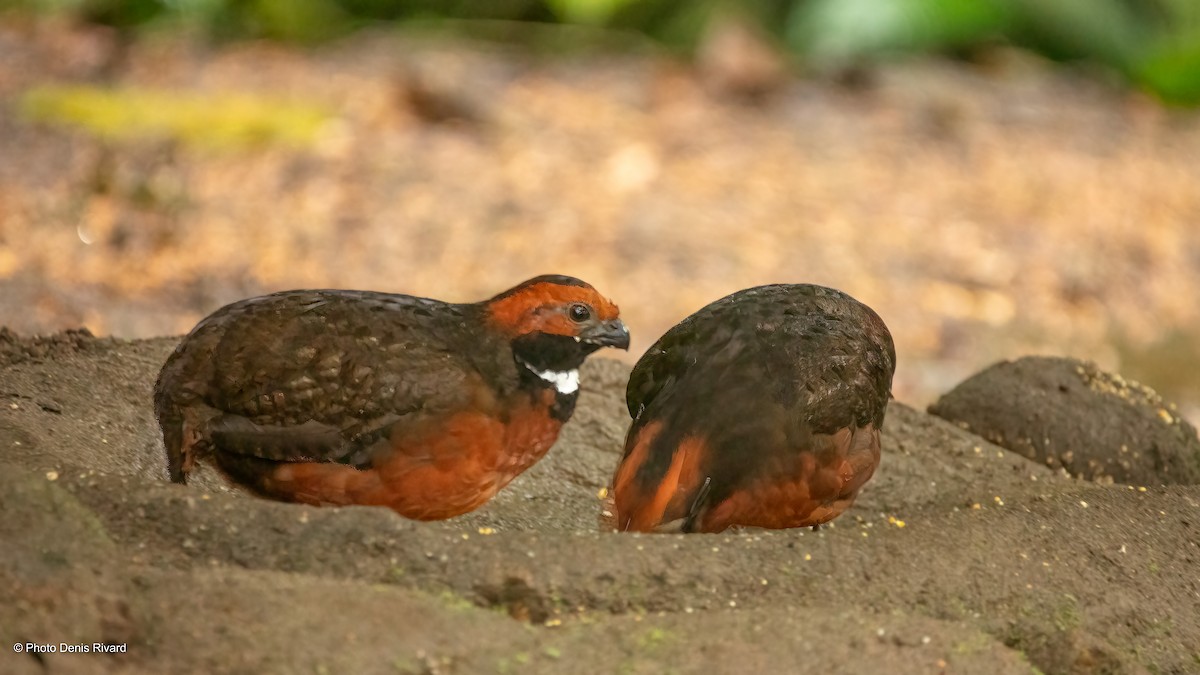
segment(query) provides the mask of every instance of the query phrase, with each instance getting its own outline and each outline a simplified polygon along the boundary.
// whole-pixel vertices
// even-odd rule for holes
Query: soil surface
[[[627,365],[596,358],[584,368],[579,409],[548,456],[477,513],[439,523],[409,522],[382,508],[319,508],[270,502],[231,488],[209,471],[185,487],[166,482],[162,444],[151,413],[150,387],[174,340],[125,341],[75,333],[35,339],[0,334],[0,589],[0,671],[7,673],[325,673],[725,672],[938,673],[1192,673],[1200,669],[1200,485],[1102,484],[1072,478],[897,402],[886,419],[883,464],[854,509],[823,530],[639,536],[600,531],[601,490],[610,478],[628,419],[622,404]],[[24,642],[127,645],[119,654],[15,653],[6,645]]]

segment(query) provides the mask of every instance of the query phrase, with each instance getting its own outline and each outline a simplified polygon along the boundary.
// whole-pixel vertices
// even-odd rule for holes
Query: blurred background
[[[899,355],[896,397],[920,406],[992,362],[1031,353],[1077,355],[1152,385],[1200,420],[1200,113],[1200,1],[1181,0],[0,0],[0,325],[28,335],[84,325],[96,334],[135,337],[181,334],[223,303],[296,286],[371,288],[462,301],[483,299],[537,273],[579,275],[618,302],[634,332],[633,360],[672,324],[712,300],[749,285],[809,281],[844,289],[875,308],[893,329]]]

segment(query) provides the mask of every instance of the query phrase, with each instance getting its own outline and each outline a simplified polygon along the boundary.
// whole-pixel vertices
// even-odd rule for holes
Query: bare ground
[[[0,642],[126,643],[127,654],[0,654],[0,670],[6,672],[362,672],[366,673],[571,672],[623,673],[706,672],[1189,673],[1200,669],[1200,578],[1200,487],[1103,485],[1071,479],[903,404],[893,404],[885,427],[885,462],[854,509],[826,530],[637,537],[599,531],[599,488],[607,484],[627,421],[621,402],[627,365],[600,358],[586,367],[578,412],[549,456],[479,512],[443,523],[414,523],[379,508],[322,509],[269,502],[230,489],[211,473],[185,488],[165,482],[161,443],[148,406],[151,383],[174,340],[127,341],[72,335],[27,340],[0,335],[0,540],[6,542],[0,560]]]

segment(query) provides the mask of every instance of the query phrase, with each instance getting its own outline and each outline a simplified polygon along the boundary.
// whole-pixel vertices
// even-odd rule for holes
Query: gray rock
[[[1200,483],[1200,441],[1195,428],[1177,414],[1176,409],[1148,387],[1099,369],[1095,364],[1067,358],[1031,356],[999,363],[965,380],[931,406],[928,411],[1032,460],[1088,480],[1134,484],[1139,486]]]

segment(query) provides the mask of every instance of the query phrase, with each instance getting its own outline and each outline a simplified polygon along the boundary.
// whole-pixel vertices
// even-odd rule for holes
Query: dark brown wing
[[[636,420],[645,409],[652,405],[659,393],[672,387],[694,369],[710,369],[712,352],[740,339],[743,323],[742,312],[736,302],[731,302],[731,296],[715,302],[686,318],[667,332],[638,360],[627,383],[626,402],[630,416]]]
[[[506,367],[489,336],[469,333],[478,322],[470,307],[410,297],[366,292],[321,290],[284,292],[226,306],[199,324],[167,362],[156,386],[156,406],[170,455],[174,425],[182,424],[190,409],[211,411],[201,417],[209,441],[226,451],[279,461],[329,461],[360,464],[368,460],[374,446],[389,435],[396,424],[412,424],[475,404],[484,378],[480,370]],[[495,382],[505,378],[494,373]]]
[[[839,427],[832,419],[844,414],[846,400],[839,393],[848,387],[872,393],[850,412],[860,424],[881,423],[895,368],[895,350],[889,330],[874,311],[838,290],[807,284],[781,284],[746,289],[716,301],[689,316],[662,336],[639,360],[632,371],[626,390],[626,405],[632,418],[652,405],[659,393],[674,386],[695,368],[705,372],[704,379],[711,381],[726,377],[721,373],[741,360],[768,369],[761,384],[772,387],[772,395],[784,405],[801,407]],[[880,395],[884,405],[875,405]]]

